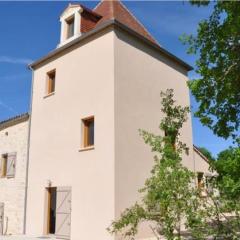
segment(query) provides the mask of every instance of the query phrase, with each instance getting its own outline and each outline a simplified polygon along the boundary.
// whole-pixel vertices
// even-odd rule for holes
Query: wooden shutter
[[[7,167],[6,176],[9,177],[13,177],[15,176],[16,164],[16,153],[10,153],[9,155],[8,153],[7,162]]]
[[[4,203],[0,203],[0,235],[3,235],[4,219]]]
[[[3,158],[4,157],[0,156],[0,178],[1,178],[3,173],[2,172]]]
[[[57,187],[56,200],[56,219],[55,234],[58,238],[69,239],[70,239],[71,219],[71,188],[69,187]]]

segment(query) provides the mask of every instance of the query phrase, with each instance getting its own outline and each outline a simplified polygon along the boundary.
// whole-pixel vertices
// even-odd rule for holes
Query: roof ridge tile
[[[157,41],[155,40],[149,32],[143,25],[129,10],[121,1],[117,0],[103,0],[105,1],[101,1],[94,9],[94,13],[95,12],[103,16],[96,25],[96,26],[101,24],[106,21],[111,19],[115,19],[130,28],[137,32],[154,43],[159,45]]]

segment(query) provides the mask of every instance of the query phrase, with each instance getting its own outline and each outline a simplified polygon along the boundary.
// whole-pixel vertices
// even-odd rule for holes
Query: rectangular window
[[[199,192],[200,196],[202,197],[206,197],[208,193],[207,192],[206,186],[205,177],[203,172],[198,172],[197,175],[197,185]]]
[[[74,22],[74,17],[72,17],[66,20],[67,26],[67,39],[73,36],[74,34],[74,24],[75,20]]]
[[[16,165],[16,154],[14,151],[13,153],[5,154],[2,155],[0,160],[0,177],[5,177],[10,178],[15,177]]]
[[[94,146],[94,117],[88,117],[90,118],[86,118],[82,120],[83,126],[83,147],[89,147]]]
[[[197,175],[197,185],[199,189],[203,189],[204,187],[204,182],[203,173],[202,172],[198,172]]]
[[[7,154],[3,154],[5,155],[2,155],[1,164],[1,175],[2,179],[4,177],[6,177],[7,171],[7,161],[8,157]]]
[[[47,94],[50,94],[55,92],[55,82],[56,74],[56,70],[53,70],[47,73]]]

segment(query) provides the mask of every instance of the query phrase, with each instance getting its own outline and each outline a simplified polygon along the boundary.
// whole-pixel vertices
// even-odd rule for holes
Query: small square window
[[[90,118],[86,118],[82,120],[83,126],[83,146],[84,148],[94,146],[94,117],[88,117]]]
[[[75,20],[74,17],[72,17],[66,20],[67,26],[67,39],[73,36],[74,34],[74,24]]]
[[[56,72],[57,71],[53,70],[47,73],[47,94],[50,94],[55,92],[55,84]]]

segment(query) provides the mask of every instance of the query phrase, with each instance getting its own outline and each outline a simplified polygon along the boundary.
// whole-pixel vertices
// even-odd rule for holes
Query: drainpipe
[[[196,171],[196,166],[195,153],[195,149],[194,148],[195,148],[193,144],[193,156],[194,167],[195,181],[196,186],[197,186],[197,182]]]
[[[30,143],[30,139],[31,125],[32,107],[33,94],[34,76],[34,71],[32,67],[30,66],[27,67],[32,71],[31,94],[30,99],[29,114],[29,118],[28,133],[27,150],[27,157],[26,168],[25,185],[25,193],[24,210],[24,215],[23,230],[23,234],[26,234],[26,221],[27,207],[27,203],[28,185],[28,179],[29,161]]]

